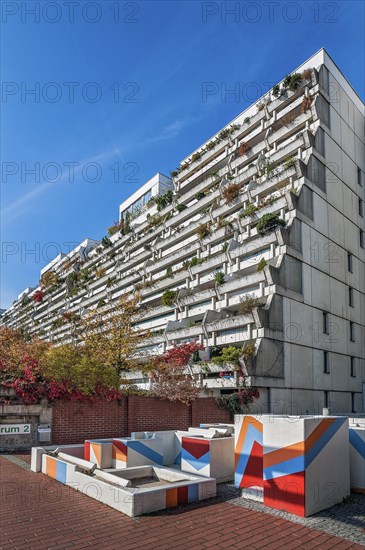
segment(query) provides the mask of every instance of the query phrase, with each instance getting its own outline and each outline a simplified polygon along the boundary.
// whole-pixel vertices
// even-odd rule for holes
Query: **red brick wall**
[[[214,398],[207,398],[197,399],[190,408],[181,403],[140,396],[130,396],[123,399],[121,403],[100,401],[91,404],[74,402],[56,402],[53,407],[52,442],[56,444],[82,443],[86,439],[129,435],[133,431],[153,431],[169,429],[186,429],[190,426],[197,426],[201,423],[208,422],[230,422],[228,412],[217,407]]]
[[[53,406],[52,431],[52,443],[57,444],[62,444],[83,443],[85,439],[96,438],[104,438],[116,436],[122,436],[127,434],[127,402],[124,398],[120,403],[116,402],[107,402],[99,401],[91,404],[74,402],[56,402]]]

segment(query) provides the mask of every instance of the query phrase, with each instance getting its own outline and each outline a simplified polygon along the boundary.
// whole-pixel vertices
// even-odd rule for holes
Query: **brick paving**
[[[176,549],[202,550],[211,548],[256,549],[264,548],[270,550],[282,548],[289,550],[294,549],[341,550],[350,549],[357,550],[365,547],[326,533],[300,525],[272,515],[216,500],[153,514],[134,519],[128,517],[41,474],[34,474],[4,458],[0,458],[1,486],[0,500],[1,550],[80,549],[92,547],[98,549],[104,548],[130,550],[142,548],[165,550]],[[18,456],[26,464],[30,457]]]

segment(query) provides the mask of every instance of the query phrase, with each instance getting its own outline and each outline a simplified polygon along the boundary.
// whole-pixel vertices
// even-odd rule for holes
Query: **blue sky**
[[[68,252],[72,246],[87,237],[100,239],[118,215],[118,204],[159,170],[168,176],[185,156],[258,98],[263,92],[324,46],[360,96],[364,99],[364,5],[363,1],[321,2],[202,2],[198,1],[74,2],[74,12],[60,0],[57,11],[53,2],[11,2],[2,3],[2,78],[3,82],[1,139],[2,177],[1,206],[2,242],[0,307],[7,308],[25,287],[37,285],[40,269],[60,251]],[[223,102],[220,92],[223,86],[230,90],[238,85],[240,99],[228,94]],[[203,85],[216,82],[216,93],[203,100]],[[237,14],[224,13],[236,5],[240,5]],[[41,10],[33,15],[24,10],[37,9]],[[35,89],[36,95],[26,92]]]

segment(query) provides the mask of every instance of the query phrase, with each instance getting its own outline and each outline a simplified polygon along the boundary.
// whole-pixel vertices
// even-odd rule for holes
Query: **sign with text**
[[[0,424],[0,435],[6,435],[29,434],[30,436],[31,430],[31,425],[29,424]]]

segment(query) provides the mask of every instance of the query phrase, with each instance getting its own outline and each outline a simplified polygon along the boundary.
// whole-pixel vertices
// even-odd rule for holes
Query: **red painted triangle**
[[[209,440],[199,439],[195,439],[183,437],[182,440],[182,448],[191,454],[194,458],[198,459],[208,452],[209,452]]]
[[[263,487],[263,447],[256,441],[255,441],[252,448],[240,485],[240,488],[248,488],[254,486]]]

